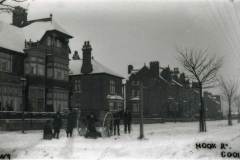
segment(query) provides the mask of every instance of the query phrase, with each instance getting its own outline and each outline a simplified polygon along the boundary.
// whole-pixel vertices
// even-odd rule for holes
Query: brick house
[[[159,62],[150,62],[149,66],[145,65],[140,69],[134,69],[132,65],[128,65],[128,71],[129,77],[126,83],[126,107],[132,111],[135,116],[139,116],[140,94],[140,83],[143,82],[143,97],[144,101],[143,105],[144,113],[144,117],[149,118],[193,118],[198,115],[199,99],[199,95],[198,91],[190,86],[190,82],[185,77],[184,73],[180,74],[178,68],[174,68],[173,72],[168,66],[164,68],[159,66]]]
[[[86,41],[83,46],[82,51],[82,60],[76,50],[74,54],[72,60],[70,60],[70,77],[69,75],[71,86],[71,107],[75,108],[79,108],[83,112],[93,112],[99,117],[103,116],[107,111],[117,111],[123,109],[123,88],[122,81],[123,77],[100,63],[92,57],[92,48],[89,41]]]

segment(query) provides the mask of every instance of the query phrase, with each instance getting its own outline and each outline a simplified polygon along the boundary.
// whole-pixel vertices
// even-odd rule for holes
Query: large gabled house
[[[70,75],[69,75],[71,86],[71,108],[79,108],[82,113],[87,113],[83,115],[93,112],[97,117],[102,117],[106,112],[111,111],[118,111],[122,110],[124,106],[123,91],[123,87],[122,83],[123,77],[117,73],[116,73],[93,58],[91,53],[92,49],[91,45],[89,41],[85,41],[85,42],[82,48],[82,57],[81,59],[76,50],[72,58],[69,63],[70,65]]]
[[[17,111],[21,110],[37,112],[46,111],[62,111],[66,108],[68,108],[69,87],[68,76],[69,67],[68,69],[70,51],[69,44],[69,39],[73,37],[63,29],[57,22],[53,20],[52,15],[47,18],[32,20],[28,21],[26,10],[20,7],[16,7],[13,13],[12,25],[0,22],[0,75],[1,73],[0,82],[1,89],[0,96],[0,110],[12,110]]]

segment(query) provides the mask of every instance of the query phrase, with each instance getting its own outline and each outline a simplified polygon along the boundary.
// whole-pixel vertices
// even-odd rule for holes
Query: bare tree
[[[232,113],[232,108],[231,108],[234,101],[234,99],[235,101],[237,96],[238,90],[238,82],[235,80],[224,80],[222,77],[219,81],[219,84],[222,91],[223,96],[226,98],[229,108],[228,109],[228,125],[232,125],[232,116],[231,111]]]
[[[11,13],[14,9],[16,3],[21,3],[26,1],[28,0],[0,0],[0,13],[3,12]]]
[[[192,49],[186,48],[184,49],[177,49],[178,54],[179,52],[178,58],[177,58],[181,65],[190,73],[189,78],[193,80],[191,81],[197,82],[199,91],[200,102],[199,121],[199,131],[202,132],[206,132],[206,116],[203,98],[203,88],[213,87],[214,82],[216,82],[216,75],[218,71],[222,65],[223,59],[221,58],[217,58],[214,54],[213,56],[208,54],[207,53],[207,49],[204,50],[200,49]]]

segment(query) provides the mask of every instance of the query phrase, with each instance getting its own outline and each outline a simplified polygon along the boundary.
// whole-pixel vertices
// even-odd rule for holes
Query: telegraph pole
[[[140,82],[140,134],[139,139],[143,139],[144,138],[144,134],[143,121],[143,107],[144,103],[143,94],[143,82]]]

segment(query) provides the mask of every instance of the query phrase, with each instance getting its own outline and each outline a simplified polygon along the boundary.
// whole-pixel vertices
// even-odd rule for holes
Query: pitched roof
[[[1,21],[0,22],[0,47],[3,48],[23,53],[24,45],[25,38],[24,33],[20,28],[14,26]]]
[[[23,52],[23,51],[25,47],[25,40],[29,41],[30,39],[35,42],[41,40],[41,39],[47,31],[53,31],[55,30],[67,35],[71,37],[57,22],[53,20],[54,21],[42,21],[31,23],[31,24],[27,26],[22,28],[16,27],[12,25],[8,24],[4,22],[0,21],[0,47],[18,52],[24,53]]]
[[[96,74],[103,73],[111,75],[122,78],[124,77],[117,73],[116,73],[110,69],[100,63],[94,59],[92,59],[91,62],[93,67],[93,71],[90,73],[88,74]],[[70,71],[70,75],[81,75],[82,59],[80,60],[70,60],[69,65]]]
[[[70,36],[71,37],[69,33],[62,28],[56,21],[52,20],[53,21],[45,21],[35,22],[23,28],[23,32],[24,30],[26,40],[30,40],[30,39],[35,42],[41,39],[47,31],[52,31],[56,30],[60,32]]]

